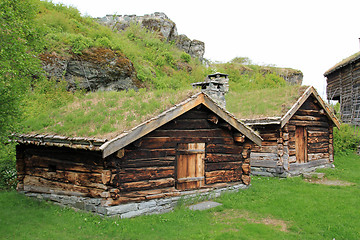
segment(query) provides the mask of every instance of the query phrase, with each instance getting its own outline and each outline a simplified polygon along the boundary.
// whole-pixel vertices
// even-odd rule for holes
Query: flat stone
[[[325,174],[326,173],[318,173],[314,172],[310,172],[308,173],[304,173],[302,174],[304,178],[308,179],[311,178],[315,178],[320,179],[324,178]]]
[[[209,209],[222,205],[221,203],[210,201],[204,201],[206,202],[202,202],[194,205],[189,206],[188,208],[192,210],[200,210],[200,211]]]
[[[125,213],[133,211],[137,211],[138,209],[138,204],[136,203],[130,203],[128,204],[119,205],[110,207],[107,208],[107,215],[112,215]]]

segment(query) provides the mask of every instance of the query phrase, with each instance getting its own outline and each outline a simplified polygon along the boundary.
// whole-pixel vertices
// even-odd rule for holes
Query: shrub
[[[180,57],[184,62],[189,63],[191,60],[191,56],[188,54],[184,52],[183,52]]]
[[[352,126],[347,124],[342,124],[340,129],[334,128],[334,152],[337,153],[345,153],[348,151],[355,151],[359,145],[360,141],[360,137],[359,134],[357,134]]]
[[[15,154],[15,148],[14,144],[10,144],[4,145],[5,144],[0,144],[0,189],[3,190],[15,189],[16,187],[17,181],[16,177],[17,177],[16,173]]]

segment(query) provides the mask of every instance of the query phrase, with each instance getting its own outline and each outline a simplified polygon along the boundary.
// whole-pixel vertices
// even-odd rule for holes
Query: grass
[[[62,97],[59,99],[66,99],[63,105],[57,103],[56,99],[50,99],[46,101],[47,103],[43,106],[40,104],[49,96],[46,94],[41,94],[37,93],[29,104],[29,106],[36,106],[36,110],[29,111],[33,113],[24,121],[24,132],[30,133],[57,134],[68,136],[73,136],[106,138],[110,139],[118,135],[124,131],[128,130],[149,119],[157,115],[176,104],[195,94],[196,90],[188,88],[181,91],[176,91],[171,89],[150,91],[145,89],[140,89],[137,93],[133,90],[117,92],[92,92],[85,94],[78,94],[74,96],[66,92],[62,93],[68,98]]]
[[[143,216],[131,219],[105,218],[82,212],[27,198],[15,192],[0,192],[0,235],[4,239],[167,239],[335,239],[357,239],[360,235],[360,211],[359,202],[360,190],[359,186],[360,157],[352,153],[346,156],[336,156],[336,169],[326,169],[326,175],[330,177],[353,182],[353,186],[329,186],[314,184],[303,181],[300,177],[287,179],[256,177],[252,177],[252,185],[249,189],[234,193],[226,194],[216,200],[224,205],[217,208],[204,211],[190,211],[183,205],[179,206],[174,212],[160,215]]]
[[[226,96],[227,105],[227,109],[232,113],[239,119],[259,118],[266,117],[280,117],[286,113],[298,99],[307,87],[296,85],[288,85],[279,87],[275,88],[268,88],[252,90],[232,91],[231,87],[229,92]]]

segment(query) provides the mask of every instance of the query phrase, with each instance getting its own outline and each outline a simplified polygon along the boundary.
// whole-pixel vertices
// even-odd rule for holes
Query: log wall
[[[327,78],[327,100],[336,100],[340,101],[341,108],[340,110],[341,120],[346,123],[350,123],[360,125],[360,63],[359,59],[354,62],[352,62],[347,65],[340,68],[326,76]]]
[[[289,155],[288,162],[288,166],[287,170],[292,171],[298,171],[302,169],[311,168],[321,165],[330,164],[333,160],[333,125],[326,115],[325,111],[321,108],[316,99],[310,96],[301,107],[288,122],[283,129],[284,133],[288,133],[289,137],[287,143]],[[296,159],[296,149],[295,136],[296,126],[304,126],[306,132],[307,162],[300,164],[298,159]],[[284,140],[284,147],[286,143]]]
[[[104,180],[104,176],[107,172],[104,170],[102,158],[100,152],[96,152],[83,150],[78,150],[66,148],[48,147],[43,146],[27,145],[22,144],[17,146],[17,154],[18,190],[23,191],[46,193],[50,193],[92,197],[101,197],[108,189]]]
[[[176,119],[157,129],[120,151],[110,156],[106,160],[106,168],[111,171],[111,179],[109,183],[110,189],[109,205],[113,205],[129,201],[139,201],[170,196],[175,196],[179,194],[179,190],[176,187],[176,150],[179,143],[205,143],[205,160],[204,162],[205,182],[202,188],[208,188],[216,184],[221,184],[229,182],[243,182],[248,185],[250,181],[249,173],[250,173],[249,157],[252,144],[246,140],[240,143],[234,141],[234,132],[229,125],[225,123],[222,119],[219,119],[204,107],[200,107],[189,111]]]
[[[333,161],[333,125],[322,108],[321,108],[316,99],[310,96],[296,113],[292,117],[284,127],[280,129],[280,125],[266,125],[252,126],[258,131],[264,140],[261,147],[256,146],[252,149],[250,158],[251,164],[252,174],[256,175],[275,176],[279,176],[296,175],[303,171],[312,170],[317,167],[329,164]],[[301,163],[296,157],[296,149],[295,132],[297,126],[304,127],[306,136],[306,163]]]
[[[159,198],[177,196],[181,194],[181,190],[176,189],[176,170],[177,148],[179,144],[198,143],[205,143],[205,158],[198,161],[204,164],[202,168],[204,172],[201,187],[205,189],[224,186],[228,183],[243,183],[247,185],[250,183],[250,166],[249,162],[250,150],[253,144],[216,115],[201,105],[161,127],[106,158],[103,159],[100,151],[83,150],[57,147],[41,146],[30,144],[20,144],[17,148],[17,166],[19,183],[18,190],[23,191],[49,194],[49,193],[102,199],[102,205],[107,206],[136,201],[144,201]]]

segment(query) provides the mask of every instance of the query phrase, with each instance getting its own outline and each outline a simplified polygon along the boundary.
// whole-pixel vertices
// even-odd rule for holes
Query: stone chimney
[[[191,84],[195,88],[199,87],[204,92],[207,94],[216,102],[222,107],[225,108],[226,106],[225,94],[229,91],[228,75],[226,74],[220,73],[216,72],[218,73],[208,75],[203,82],[199,82]]]

